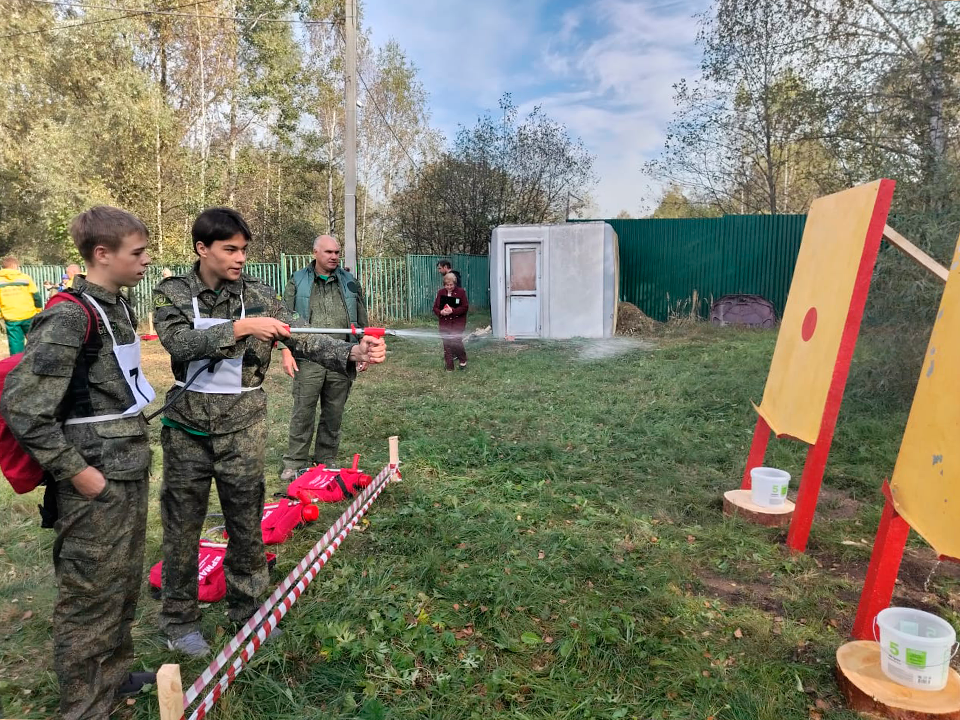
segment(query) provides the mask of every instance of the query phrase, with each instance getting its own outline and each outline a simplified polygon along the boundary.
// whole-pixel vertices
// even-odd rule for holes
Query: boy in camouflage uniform
[[[159,624],[170,648],[197,657],[211,652],[199,629],[201,614],[197,596],[198,544],[207,508],[211,479],[215,479],[229,540],[224,564],[227,587],[228,618],[239,623],[250,618],[269,584],[260,524],[265,493],[264,466],[267,440],[266,396],[261,386],[271,361],[272,343],[278,340],[317,363],[353,378],[357,362],[382,362],[386,355],[384,341],[367,337],[357,346],[318,335],[290,335],[289,324],[302,325],[279,301],[273,288],[242,272],[251,233],[239,213],[228,208],[210,208],[197,217],[191,232],[199,260],[188,274],[166,278],[154,290],[154,327],[170,356],[175,383],[168,396],[183,392],[169,407],[162,421],[161,442],[164,453],[164,478],[160,496],[163,539],[162,607]]]
[[[69,230],[90,271],[86,278],[78,277],[74,289],[89,304],[96,327],[91,340],[85,342],[89,322],[84,308],[71,301],[57,304],[35,316],[23,359],[7,376],[0,411],[20,444],[40,463],[54,484],[59,511],[53,555],[58,591],[53,617],[54,665],[60,685],[60,707],[63,720],[105,720],[113,709],[117,695],[137,690],[150,676],[128,673],[134,655],[131,634],[142,578],[151,450],[142,410],[154,396],[140,369],[136,317],[118,291],[138,284],[150,262],[147,227],[133,215],[117,209],[97,206],[75,218]]]

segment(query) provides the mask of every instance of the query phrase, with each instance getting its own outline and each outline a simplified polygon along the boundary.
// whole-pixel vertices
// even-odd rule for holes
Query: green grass
[[[599,361],[580,359],[581,344],[548,342],[488,343],[470,347],[469,372],[444,373],[438,343],[393,340],[388,364],[368,372],[354,388],[344,426],[342,456],[360,451],[364,468],[375,472],[386,463],[386,436],[400,434],[404,482],[389,487],[282,623],[284,637],[261,651],[219,703],[212,717],[263,720],[314,718],[709,718],[735,720],[850,718],[832,680],[833,654],[849,633],[881,506],[879,484],[892,470],[910,401],[865,391],[884,358],[884,342],[863,338],[857,355],[807,555],[792,556],[782,548],[782,533],[723,517],[721,493],[738,485],[755,420],[749,401],[759,401],[776,335],[690,325],[661,331],[653,348]],[[54,713],[57,686],[51,671],[49,618],[54,586],[48,558],[53,535],[36,527],[33,497],[16,497],[5,487],[0,492],[7,519],[0,527],[0,694],[8,717],[45,718]],[[923,581],[934,565],[933,553],[913,537],[895,601],[932,609],[957,623],[958,573],[940,568],[924,592]],[[275,492],[290,405],[289,382],[276,368],[269,379],[271,431],[268,453],[268,489]],[[172,659],[155,636],[157,602],[144,595],[136,637],[140,662],[152,668]],[[325,506],[321,519],[278,550],[277,582],[297,563],[343,508]],[[798,443],[774,442],[767,461],[799,477],[805,453]],[[159,559],[157,456],[147,553],[151,564]],[[156,718],[156,697],[145,694],[114,717]],[[223,607],[205,609],[205,631],[222,642]],[[148,371],[162,388],[165,356],[153,345]],[[185,685],[203,669],[203,663],[181,664]]]

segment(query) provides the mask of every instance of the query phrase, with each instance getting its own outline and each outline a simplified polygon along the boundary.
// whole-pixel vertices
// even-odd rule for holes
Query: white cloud
[[[541,104],[548,115],[566,124],[596,157],[595,169],[601,180],[594,192],[601,214],[611,216],[624,208],[635,214],[651,181],[640,173],[643,162],[656,156],[663,144],[666,126],[673,112],[673,84],[683,77],[697,77],[700,53],[694,44],[697,27],[692,15],[705,9],[710,0],[586,0],[558,12],[555,0],[367,0],[364,17],[379,44],[394,36],[417,66],[429,96],[434,121],[450,137],[458,124],[471,125],[479,112],[496,109],[499,96],[511,91],[522,112]]]
[[[372,0],[365,7],[366,19],[378,44],[394,36],[417,66],[425,86],[431,97],[431,105],[444,130],[448,132],[459,122],[472,125],[477,108],[496,107],[497,100],[505,92],[517,89],[519,84],[534,81],[535,76],[524,73],[519,58],[529,51],[530,31],[538,26],[537,13],[544,0],[486,0],[482,2],[455,2],[451,0]]]
[[[640,173],[643,162],[656,156],[663,144],[666,125],[673,112],[673,84],[682,78],[698,75],[699,55],[694,44],[697,28],[691,14],[702,9],[697,3],[679,2],[654,4],[621,0],[597,0],[589,7],[600,32],[590,40],[561,49],[556,42],[545,52],[542,61],[544,67],[565,72],[567,82],[580,91],[547,95],[527,101],[526,107],[539,104],[552,116],[565,123],[572,133],[583,138],[585,145],[597,156],[595,168],[600,180],[594,193],[602,216],[613,216],[622,208],[636,214],[649,185],[656,191],[659,185]],[[566,63],[560,67],[554,57],[563,57]]]

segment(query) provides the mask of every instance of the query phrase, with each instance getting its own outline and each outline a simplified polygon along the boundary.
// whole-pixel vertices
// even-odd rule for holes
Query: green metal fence
[[[442,283],[435,266],[439,260],[447,258],[461,274],[462,282],[468,294],[470,305],[477,308],[489,308],[489,266],[487,256],[455,254],[451,256],[439,256],[409,255],[404,258],[359,258],[356,274],[364,290],[371,319],[381,323],[408,319],[415,316],[430,314],[435,295]],[[312,255],[281,255],[280,263],[246,263],[245,271],[274,288],[278,296],[282,293],[287,282],[294,272],[313,261]],[[152,308],[152,291],[162,278],[163,266],[155,265],[149,267],[145,278],[130,294],[138,317],[146,319]],[[45,280],[57,284],[66,269],[63,265],[32,265],[21,267],[40,287]],[[190,265],[167,266],[176,275],[190,270]]]
[[[740,293],[758,294],[772,302],[778,313],[782,315],[790,285],[806,219],[806,215],[773,215],[769,216],[727,216],[720,218],[688,219],[605,220],[618,232],[621,281],[620,299],[636,304],[644,313],[660,321],[666,320],[672,311],[690,312],[690,300],[695,292],[699,299],[697,310],[701,315],[708,313],[710,301],[727,294]]]
[[[408,305],[412,316],[429,315],[432,311],[433,302],[442,283],[436,265],[441,260],[449,260],[456,271],[460,272],[462,285],[467,294],[469,305],[477,309],[490,307],[489,284],[489,261],[487,255],[452,254],[454,255],[407,255],[407,289]]]

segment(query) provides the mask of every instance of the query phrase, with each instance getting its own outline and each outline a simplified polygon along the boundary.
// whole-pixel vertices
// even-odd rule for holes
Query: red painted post
[[[765,456],[769,441],[771,430],[764,418],[758,414],[758,417],[750,450],[741,486],[741,489],[748,490],[752,488],[751,475],[751,469],[762,466]]]
[[[889,606],[910,529],[909,525],[897,512],[888,494],[888,487],[885,481],[884,487],[886,498],[855,620],[852,635],[856,640],[874,640],[874,621],[879,612]]]
[[[832,442],[833,434],[832,427],[828,438],[820,440],[809,448],[799,486],[796,505],[787,537],[787,547],[797,552],[805,552],[815,512],[824,472]]]

